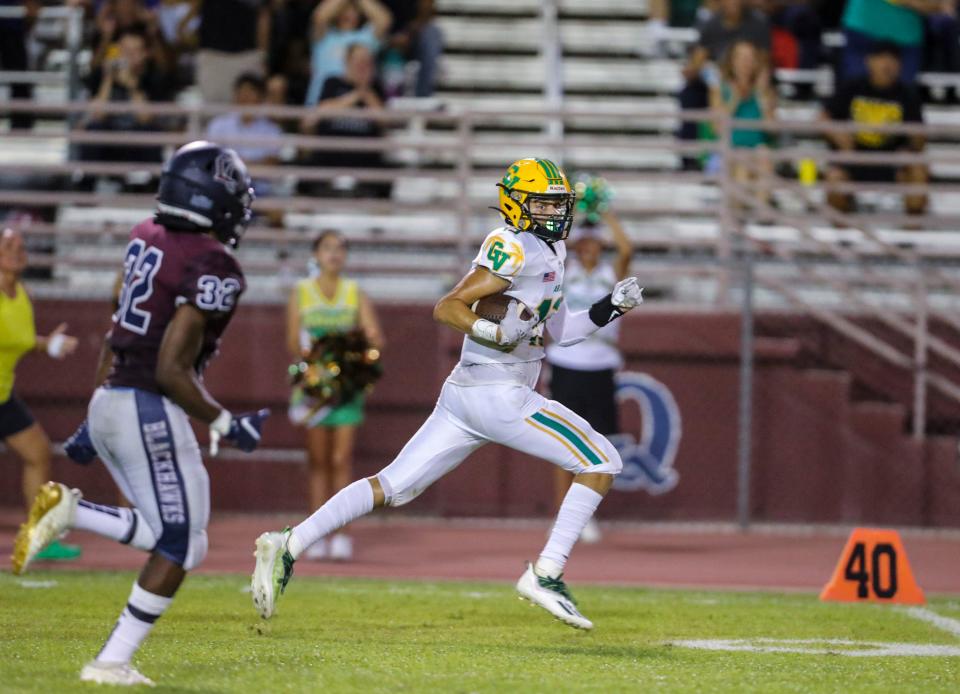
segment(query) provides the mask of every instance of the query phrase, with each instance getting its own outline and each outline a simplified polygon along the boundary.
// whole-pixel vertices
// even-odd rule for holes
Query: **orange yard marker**
[[[866,602],[913,604],[925,604],[924,594],[916,582],[899,534],[894,530],[855,528],[851,533],[830,580],[820,594],[821,601]]]

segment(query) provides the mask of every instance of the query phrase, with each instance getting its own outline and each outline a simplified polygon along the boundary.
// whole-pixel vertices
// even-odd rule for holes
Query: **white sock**
[[[541,575],[556,577],[562,572],[571,551],[585,526],[595,512],[603,496],[590,488],[578,483],[572,483],[564,499],[547,542],[535,567]]]
[[[135,583],[126,606],[97,658],[98,661],[108,663],[128,663],[152,628],[154,623],[172,603],[172,597],[159,596],[148,592]]]
[[[294,528],[288,541],[287,548],[295,560],[313,543],[373,510],[374,503],[373,488],[368,480],[362,478],[342,489],[309,517]]]
[[[138,510],[95,504],[81,499],[77,506],[73,526],[76,529],[86,530],[147,551],[152,550],[157,540]]]

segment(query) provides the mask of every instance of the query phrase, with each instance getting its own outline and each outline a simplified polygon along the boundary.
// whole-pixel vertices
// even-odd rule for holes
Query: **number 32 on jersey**
[[[139,307],[149,299],[153,292],[153,281],[162,264],[164,255],[162,250],[149,246],[141,239],[135,239],[128,245],[125,256],[123,282],[119,298],[117,311],[113,319],[124,328],[140,335],[145,335],[149,327],[151,316],[150,312]]]
[[[123,280],[114,321],[124,328],[139,335],[147,334],[152,314],[142,306],[154,293],[154,280],[162,265],[164,257],[163,251],[147,244],[141,239],[135,239],[128,245],[125,256]],[[230,312],[235,307],[237,298],[242,288],[239,279],[232,277],[223,278],[210,274],[204,274],[197,279],[196,290],[193,303],[201,310],[215,312]]]
[[[240,283],[237,279],[231,277],[221,278],[215,275],[202,275],[197,282],[199,290],[195,301],[198,308],[209,311],[226,312],[231,311],[235,305],[237,296],[241,288]]]

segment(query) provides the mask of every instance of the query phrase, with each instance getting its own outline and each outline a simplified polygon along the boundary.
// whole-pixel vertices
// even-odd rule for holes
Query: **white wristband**
[[[471,333],[473,336],[486,341],[496,343],[498,342],[497,337],[499,326],[491,321],[482,318],[475,321],[471,329]]]
[[[224,409],[210,425],[210,429],[221,436],[225,436],[229,432],[232,419],[232,414],[228,411]]]
[[[67,338],[61,333],[56,333],[48,338],[46,345],[46,349],[47,353],[50,357],[58,359],[63,356],[64,346]]]

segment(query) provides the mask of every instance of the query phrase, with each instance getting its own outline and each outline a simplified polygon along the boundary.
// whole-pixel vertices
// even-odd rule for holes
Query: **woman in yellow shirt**
[[[372,303],[359,288],[356,281],[341,277],[347,254],[346,241],[337,231],[328,230],[320,233],[313,243],[314,259],[319,269],[319,275],[299,281],[290,294],[287,310],[287,344],[290,355],[296,361],[302,359],[315,340],[333,332],[345,332],[359,328],[364,334],[371,347],[382,350],[383,337]],[[360,395],[332,409],[312,410],[299,389],[295,389],[291,398],[290,417],[296,423],[306,427],[306,442],[309,470],[309,495],[312,508],[318,508],[334,494],[352,481],[351,470],[356,429],[363,420],[364,395]],[[323,541],[314,544],[306,556],[313,558],[349,559],[352,555],[352,542],[348,536],[339,533],[330,538],[329,544]]]
[[[61,359],[74,352],[77,345],[76,338],[65,334],[66,324],[61,324],[48,336],[36,335],[32,304],[19,279],[27,263],[27,253],[21,233],[8,228],[0,234],[0,440],[24,461],[22,489],[27,510],[42,485],[50,478],[50,443],[44,431],[13,391],[15,367],[22,356],[30,352],[45,353],[56,359]],[[80,555],[79,548],[54,542],[37,557],[47,559],[72,559]]]

